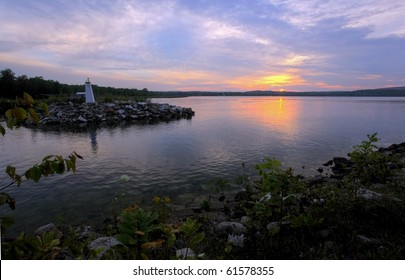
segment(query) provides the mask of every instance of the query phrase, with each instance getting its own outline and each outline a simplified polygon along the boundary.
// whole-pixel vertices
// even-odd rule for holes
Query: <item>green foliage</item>
[[[169,216],[170,210],[169,203],[170,205],[171,199],[168,197],[163,196],[165,197],[154,196],[153,201],[152,199],[154,210],[157,212],[159,220],[160,223],[163,224],[166,222]]]
[[[5,129],[1,124],[0,122],[0,133],[3,137],[4,136],[6,132]]]
[[[116,236],[119,241],[128,246],[139,245],[137,244],[147,242],[151,233],[156,230],[159,229],[159,225],[157,223],[158,219],[158,215],[156,212],[146,211],[142,208],[136,207],[132,207],[124,210],[121,215],[121,221],[118,226],[120,231],[120,233]]]
[[[341,180],[325,178],[320,184],[306,186],[306,181],[294,175],[291,168],[283,169],[279,160],[266,158],[263,163],[255,165],[260,177],[248,186],[249,188],[230,212],[243,209],[247,217],[245,225],[247,229],[245,240],[246,247],[241,249],[215,237],[209,236],[210,244],[218,244],[214,254],[210,251],[209,257],[223,257],[233,259],[348,259],[358,258],[362,259],[403,258],[405,251],[405,242],[403,238],[405,225],[405,215],[403,182],[394,180],[401,177],[402,170],[397,158],[388,153],[378,152],[376,144],[378,140],[375,133],[360,144],[355,146],[351,155],[352,171]],[[370,189],[377,181],[376,190],[382,195],[375,199],[367,199],[353,194],[353,186]],[[246,179],[239,180],[241,185],[246,185]],[[225,256],[217,255],[220,251],[225,252]]]
[[[9,129],[13,129],[13,127],[18,126],[28,118],[30,118],[38,124],[40,120],[39,117],[34,109],[34,100],[28,93],[24,92],[23,98],[16,97],[16,104],[14,108],[8,109],[5,113],[6,118],[7,122],[7,126]],[[41,110],[46,114],[48,114],[48,108],[46,104],[42,103],[37,107]],[[4,127],[1,134],[3,135],[5,134]]]
[[[3,247],[4,252],[2,252],[3,256],[1,257],[6,257],[8,259],[25,259],[29,260],[48,259],[56,259],[61,251],[60,243],[61,244],[60,238],[57,231],[49,231],[40,236],[30,236],[22,233],[15,239],[9,244]]]
[[[183,233],[187,248],[189,248],[196,249],[199,244],[203,241],[205,237],[204,233],[200,231],[201,224],[195,219],[188,217],[185,222],[181,225],[180,230]],[[187,259],[187,255],[186,254],[185,259]]]
[[[377,132],[367,136],[368,139],[363,141],[360,145],[356,145],[353,147],[353,151],[349,153],[350,158],[354,164],[349,179],[357,178],[361,184],[376,183],[384,183],[392,174],[392,168],[389,166],[393,163],[397,161],[393,156],[387,156],[380,152],[378,152],[376,143],[381,139],[377,138]]]
[[[164,241],[160,239],[156,240],[151,240],[152,236],[162,227],[158,223],[158,213],[150,211],[145,211],[144,209],[137,207],[129,207],[122,212],[120,218],[120,222],[118,225],[119,233],[115,236],[121,243],[128,247],[128,258],[143,259],[148,259],[147,252],[150,249],[154,247],[158,247],[162,245]]]
[[[208,199],[203,199],[200,204],[200,208],[205,211],[210,211],[212,207],[212,204],[210,200]]]
[[[257,196],[257,200],[254,205],[255,213],[262,217],[265,217],[277,220],[281,223],[284,215],[282,210],[286,206],[285,203],[286,198],[289,197],[291,202],[297,192],[301,191],[303,186],[299,181],[298,177],[294,176],[292,168],[284,169],[282,167],[281,162],[275,159],[265,158],[264,163],[255,165],[258,171],[261,179],[257,185],[258,194]]]
[[[73,151],[67,158],[57,155],[51,155],[44,157],[41,163],[33,166],[26,170],[22,175],[18,174],[15,167],[11,166],[7,166],[5,171],[11,180],[11,181],[0,189],[1,192],[6,189],[15,184],[19,187],[23,180],[23,178],[37,182],[44,176],[45,177],[55,174],[62,174],[66,172],[71,172],[75,173],[76,169],[76,162],[77,158],[84,159],[80,155]],[[4,204],[8,204],[11,209],[15,210],[15,199],[11,197],[8,193],[0,193],[0,206]]]
[[[11,181],[3,186],[0,185],[0,192],[15,184],[19,187],[22,182],[24,177],[28,180],[32,180],[37,183],[44,175],[46,177],[55,174],[62,174],[66,172],[71,172],[75,173],[76,169],[76,158],[84,159],[80,155],[73,151],[66,159],[59,155],[49,155],[43,158],[42,162],[27,169],[22,175],[18,174],[15,167],[8,165],[5,171],[11,180]],[[28,118],[32,118],[35,122],[39,123],[39,117],[35,111],[34,100],[29,94],[24,93],[22,98],[17,98],[15,107],[7,110],[5,114],[7,121],[7,127],[10,129],[17,127]],[[2,192],[0,195],[0,206],[7,203],[11,209],[15,210],[15,199],[13,198],[7,193]],[[38,108],[48,114],[48,109],[47,105],[41,103]],[[0,134],[5,137],[5,128],[0,125]]]

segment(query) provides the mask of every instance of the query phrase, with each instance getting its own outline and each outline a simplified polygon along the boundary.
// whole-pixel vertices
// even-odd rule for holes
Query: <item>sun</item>
[[[279,92],[285,92],[287,90],[283,89],[279,89]]]

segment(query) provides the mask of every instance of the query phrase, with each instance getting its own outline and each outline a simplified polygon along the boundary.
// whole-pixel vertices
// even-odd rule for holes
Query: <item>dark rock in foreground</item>
[[[184,118],[190,119],[196,113],[190,108],[186,108],[173,105],[142,102],[120,103],[88,104],[75,104],[70,102],[68,103],[54,103],[49,106],[49,116],[41,115],[39,124],[36,124],[32,121],[27,121],[26,126],[34,126],[45,127],[54,125],[61,126],[92,124],[105,124],[112,125],[124,122],[138,122],[161,121],[166,121]]]

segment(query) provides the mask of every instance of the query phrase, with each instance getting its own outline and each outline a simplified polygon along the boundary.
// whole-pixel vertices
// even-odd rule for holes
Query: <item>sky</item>
[[[17,75],[38,76],[68,84],[82,84],[88,77],[95,85],[166,91],[239,91],[259,90],[292,91],[330,91],[405,86],[405,0],[235,0],[119,0],[115,1],[93,0],[9,0],[0,0],[0,71],[10,67]]]

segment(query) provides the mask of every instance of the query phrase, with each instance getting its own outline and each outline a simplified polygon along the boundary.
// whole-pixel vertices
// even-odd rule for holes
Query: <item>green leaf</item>
[[[54,162],[56,161],[52,162],[51,163],[51,174],[58,173],[58,174],[62,174],[65,170],[65,166],[63,162],[62,163],[58,162]]]
[[[0,133],[3,137],[5,134],[5,129],[0,123]]]
[[[35,122],[36,123],[38,124],[40,120],[39,117],[35,111],[31,108],[30,108],[27,110],[30,116]]]
[[[20,107],[15,107],[17,108],[10,109],[12,110],[12,114],[13,118],[14,118],[20,121],[24,120],[26,118],[27,114],[26,110]]]
[[[70,160],[69,159],[65,159],[65,163],[67,172],[69,172],[72,168],[72,164]]]
[[[58,246],[60,244],[60,240],[58,239],[54,239],[50,242],[49,246],[52,248]]]
[[[33,166],[33,167],[29,169],[26,175],[26,177],[27,179],[31,179],[36,182],[38,182],[40,179],[42,175],[42,169],[38,166]],[[29,177],[27,177],[28,173],[29,175]]]
[[[228,255],[232,250],[233,248],[232,244],[228,243],[227,243],[225,247],[225,251]]]
[[[23,98],[25,103],[25,105],[32,107],[32,106],[34,102],[34,100],[28,93],[24,92],[23,94]]]
[[[8,109],[5,114],[6,118],[8,119],[12,119],[13,117],[12,109]]]
[[[7,118],[7,122],[6,124],[9,129],[13,129],[13,128],[16,124],[16,120],[13,118]]]
[[[48,106],[46,103],[41,103],[40,102],[39,107],[44,113],[44,114],[48,116],[49,115],[49,111]]]
[[[202,233],[198,233],[193,236],[190,240],[190,244],[192,247],[197,245],[198,244],[203,240],[204,240],[205,236],[205,234],[201,232]]]
[[[7,119],[7,127],[11,129],[20,121],[22,121],[26,118],[27,114],[26,110],[20,107],[15,107],[17,108],[14,108],[7,110],[5,114]]]
[[[11,217],[0,217],[1,230],[3,234],[4,234],[7,229],[8,228],[14,224],[14,219]],[[0,196],[2,195],[1,193]]]
[[[15,210],[16,204],[15,199],[11,197],[10,196],[8,193],[0,193],[0,205],[7,204],[8,204],[11,209],[14,210]],[[2,219],[1,217],[1,222],[3,223],[4,216]],[[3,225],[2,226],[3,228]]]
[[[12,166],[7,166],[6,168],[6,172],[10,177],[10,178],[14,180],[16,175],[16,168]]]
[[[16,174],[15,177],[16,183],[17,181],[17,185],[19,188],[22,182],[22,177],[21,176]]]

